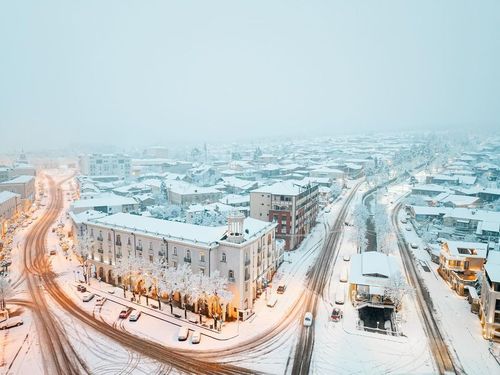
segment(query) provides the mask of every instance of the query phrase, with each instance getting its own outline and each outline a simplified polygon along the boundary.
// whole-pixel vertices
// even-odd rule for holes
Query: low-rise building
[[[484,270],[482,281],[479,312],[479,316],[483,330],[483,336],[487,339],[500,340],[500,252],[496,251],[491,251],[488,255]]]
[[[478,280],[478,275],[482,270],[487,251],[487,244],[475,242],[451,241],[446,241],[442,243],[440,255],[438,272],[450,285],[452,289],[456,291],[460,296],[466,294],[466,286],[475,286]]]
[[[113,284],[122,285],[125,281],[114,271],[117,264],[133,258],[141,258],[152,263],[159,260],[171,267],[177,267],[186,264],[190,265],[193,273],[200,273],[210,276],[216,271],[228,279],[233,298],[223,309],[223,319],[239,317],[244,319],[251,315],[255,300],[265,288],[283,259],[283,249],[276,244],[274,231],[276,224],[248,218],[238,214],[228,216],[228,226],[208,227],[176,222],[122,213],[86,221],[84,225],[85,231],[74,238],[81,239],[86,234],[90,240],[90,261],[95,267],[97,275],[103,280]]]
[[[394,257],[389,256],[380,252],[372,251],[352,255],[350,263],[350,268],[348,277],[349,285],[349,293],[352,303],[358,310],[365,307],[386,308],[394,309],[394,302],[387,295],[386,290],[391,287],[392,282],[400,273],[400,269]]]
[[[71,210],[75,213],[83,212],[89,210],[93,210],[106,213],[107,214],[112,214],[121,212],[125,213],[137,211],[139,207],[139,203],[133,198],[120,196],[112,194],[101,194],[100,196],[89,199],[82,199],[74,201],[71,206]]]
[[[296,248],[313,227],[316,222],[319,208],[319,192],[318,185],[309,183],[305,184],[301,181],[291,181],[281,182],[254,190],[250,193],[250,216],[256,219],[270,221],[276,223],[276,237],[285,240],[285,249],[290,250]]]
[[[216,202],[221,198],[222,194],[220,191],[211,187],[201,187],[182,181],[169,180],[165,182],[167,194],[167,199],[170,204],[185,206],[196,203],[211,203]]]

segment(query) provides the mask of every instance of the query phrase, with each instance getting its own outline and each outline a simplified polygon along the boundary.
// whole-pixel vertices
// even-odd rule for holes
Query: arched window
[[[234,280],[234,272],[233,270],[229,270],[228,272],[228,276],[229,280]]]
[[[224,251],[222,254],[221,262],[222,262],[226,263],[227,259],[226,257],[226,253]]]

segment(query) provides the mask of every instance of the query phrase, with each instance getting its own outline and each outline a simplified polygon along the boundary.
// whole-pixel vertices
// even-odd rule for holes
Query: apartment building
[[[89,154],[79,156],[79,165],[81,174],[89,176],[117,176],[125,178],[131,176],[131,159],[127,155],[119,154]]]
[[[114,270],[118,262],[125,262],[136,257],[154,262],[160,260],[172,267],[189,264],[194,273],[202,273],[211,276],[216,270],[228,279],[233,298],[224,308],[223,319],[239,317],[245,319],[251,315],[255,299],[260,295],[283,260],[283,248],[277,245],[274,232],[276,224],[248,218],[238,212],[228,216],[228,226],[210,227],[200,226],[122,213],[89,220],[74,227],[79,229],[80,233],[75,233],[74,239],[80,240],[86,232],[90,239],[90,261],[95,267],[97,276],[109,283],[121,285],[125,282]]]
[[[285,241],[285,250],[295,249],[310,231],[316,222],[319,208],[319,192],[318,185],[309,182],[289,180],[284,182],[279,182],[269,186],[256,189],[250,192],[250,216],[255,219],[264,220],[276,223],[276,237]]]
[[[483,330],[483,336],[487,339],[500,340],[500,252],[492,251],[488,254],[486,265],[485,263],[482,282],[480,303],[479,312],[479,316]]]
[[[487,244],[474,242],[452,241],[447,241],[442,244],[440,253],[438,273],[449,283],[452,289],[456,291],[459,295],[465,295],[465,286],[474,286],[478,279],[478,275],[482,270],[487,251]]]
[[[211,203],[216,202],[221,198],[222,194],[219,190],[211,187],[202,187],[182,181],[173,180],[165,181],[166,197],[169,203],[184,206],[197,203]]]
[[[8,228],[7,228],[9,220],[13,218],[19,212],[21,203],[21,195],[8,191],[2,191],[0,194],[0,238],[4,236]]]
[[[15,178],[7,181],[5,181],[0,183],[0,192],[5,191],[9,191],[20,195],[23,201],[23,205],[30,205],[35,198],[35,177],[31,176],[19,176]]]

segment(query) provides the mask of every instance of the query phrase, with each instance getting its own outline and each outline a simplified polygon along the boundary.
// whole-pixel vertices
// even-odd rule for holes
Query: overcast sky
[[[112,143],[125,146],[178,143],[188,139],[197,142],[254,137],[265,138],[283,135],[332,134],[347,132],[450,128],[489,129],[500,128],[500,1],[419,0],[415,1],[186,1],[0,1],[0,151],[62,146],[77,143]]]

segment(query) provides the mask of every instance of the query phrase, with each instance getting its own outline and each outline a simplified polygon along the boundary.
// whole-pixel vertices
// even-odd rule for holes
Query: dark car
[[[278,286],[277,291],[278,294],[283,294],[285,292],[286,288],[287,287],[283,284],[282,284]]]
[[[119,318],[124,319],[125,319],[130,315],[133,310],[132,308],[127,308],[129,309],[124,309],[120,311]]]
[[[84,293],[82,292],[86,292],[86,287],[82,285],[77,285],[77,289],[78,291]]]
[[[343,314],[342,310],[338,308],[334,308],[332,311],[331,318],[332,321],[337,322],[341,320],[343,316]]]

